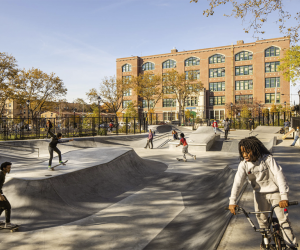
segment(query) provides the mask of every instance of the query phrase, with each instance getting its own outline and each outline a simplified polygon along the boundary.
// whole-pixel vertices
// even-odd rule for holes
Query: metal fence
[[[22,118],[0,118],[0,140],[12,140],[35,139],[40,139],[49,138],[50,136],[47,132],[46,124],[47,120],[50,120],[53,126],[51,131],[55,133],[61,132],[64,137],[79,137],[90,136],[105,135],[109,134],[113,135],[124,134],[134,134],[147,132],[148,128],[148,124],[147,117],[140,117],[142,118],[134,117],[120,118],[116,117],[65,117],[45,119],[46,118],[36,118],[32,119]]]

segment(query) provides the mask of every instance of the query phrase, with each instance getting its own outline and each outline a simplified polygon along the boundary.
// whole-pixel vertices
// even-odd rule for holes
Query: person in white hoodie
[[[229,209],[232,214],[236,214],[237,202],[236,200],[240,189],[247,178],[254,190],[254,205],[255,211],[268,211],[270,207],[279,203],[279,207],[275,208],[275,213],[279,221],[285,242],[290,247],[286,249],[296,249],[296,239],[292,229],[291,224],[288,218],[284,213],[284,208],[288,207],[288,199],[289,187],[287,183],[281,167],[275,160],[272,155],[259,139],[253,136],[240,140],[239,145],[240,163],[237,172],[235,176],[230,198]],[[268,223],[268,214],[258,214],[256,215],[260,228],[266,228]]]

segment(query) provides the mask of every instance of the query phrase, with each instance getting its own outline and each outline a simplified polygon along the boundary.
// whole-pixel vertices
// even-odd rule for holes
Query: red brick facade
[[[191,70],[200,70],[200,80],[203,84],[205,89],[205,97],[203,101],[206,117],[211,116],[213,110],[221,110],[225,111],[226,104],[235,103],[235,95],[252,95],[254,102],[264,103],[268,108],[272,104],[265,104],[266,93],[275,93],[275,88],[265,88],[265,78],[276,77],[280,77],[280,87],[277,88],[277,93],[281,95],[279,103],[283,104],[285,101],[289,105],[290,84],[285,80],[280,72],[276,72],[266,73],[265,67],[267,62],[278,62],[284,55],[284,51],[290,47],[290,42],[289,38],[274,38],[276,39],[259,40],[255,42],[245,44],[240,40],[236,45],[232,45],[212,48],[178,52],[175,48],[170,53],[148,56],[138,57],[118,58],[116,61],[118,79],[127,75],[136,76],[143,71],[141,66],[147,62],[153,62],[156,68],[151,72],[161,75],[169,70],[162,67],[163,62],[169,59],[176,61],[176,70],[180,73]],[[253,75],[236,76],[236,66],[242,66],[245,65],[253,65]],[[246,90],[236,90],[235,82],[242,80],[253,80],[253,88]],[[210,82],[225,82],[225,91],[210,91]],[[235,61],[235,55],[242,51],[246,51],[253,56],[251,60]],[[218,68],[225,68],[225,77],[210,77],[209,73],[209,69],[215,69]],[[265,50],[273,46],[279,48],[280,56],[265,57]],[[225,96],[225,104],[219,105],[210,105],[210,97]],[[155,107],[155,112],[170,112],[171,107],[163,107],[163,101],[159,100]],[[209,63],[209,58],[215,54],[219,54],[225,58],[225,62],[217,63]],[[191,57],[195,57],[200,59],[199,65],[191,66],[185,66],[185,60]],[[124,96],[124,100],[131,100],[138,101],[138,98],[133,92],[131,96]],[[122,72],[122,66],[126,64],[131,64],[131,71],[127,72]],[[177,109],[173,106],[173,112]]]

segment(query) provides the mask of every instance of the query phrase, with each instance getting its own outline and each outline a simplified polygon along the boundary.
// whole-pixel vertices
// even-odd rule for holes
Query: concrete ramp
[[[259,133],[263,133],[274,134],[279,132],[282,127],[278,126],[259,126],[253,130],[255,131],[253,132]]]
[[[213,133],[214,135],[214,131],[213,127],[209,126],[199,126],[197,130],[192,133],[195,134],[204,134]],[[221,130],[222,129],[217,128],[217,132],[218,134],[223,133],[225,132]]]
[[[99,157],[98,164],[90,157],[103,154],[108,155],[113,152],[110,148],[105,149],[92,149],[92,155],[89,155],[90,149],[75,151],[69,154],[69,159],[70,163],[66,166],[59,166],[55,172],[45,170],[46,165],[40,169],[24,169],[26,172],[30,171],[34,178],[21,178],[28,175],[22,169],[18,169],[18,173],[11,172],[14,178],[8,179],[4,186],[3,192],[9,195],[9,199],[13,209],[14,224],[22,224],[22,230],[27,231],[56,226],[77,220],[95,213],[126,197],[126,192],[134,190],[144,183],[144,178],[151,175],[160,173],[168,169],[165,164],[142,159],[132,150],[124,150],[122,154],[118,156],[113,153],[111,161],[107,157],[102,164]],[[78,163],[78,169],[73,169],[72,173],[65,169],[72,168],[72,160]]]

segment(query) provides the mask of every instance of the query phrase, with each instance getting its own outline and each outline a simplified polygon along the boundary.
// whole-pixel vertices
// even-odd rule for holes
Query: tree
[[[262,29],[264,23],[267,22],[268,15],[277,12],[278,17],[276,22],[278,26],[280,33],[282,33],[286,36],[290,37],[292,42],[295,43],[299,41],[300,17],[300,12],[296,13],[294,16],[284,9],[283,2],[284,4],[284,0],[243,0],[239,1],[229,0],[208,0],[210,8],[203,11],[203,15],[210,16],[214,14],[214,10],[220,5],[224,5],[230,2],[233,8],[230,15],[224,14],[224,16],[229,17],[233,16],[236,18],[240,18],[244,22],[246,21],[246,17],[249,22],[248,27],[244,28],[245,32],[248,33],[252,29],[254,29],[253,37],[256,34],[262,34],[266,33]],[[292,17],[297,20],[298,24],[294,26],[290,27],[286,27],[285,22]],[[190,0],[190,2],[194,2],[196,3],[200,0]]]
[[[162,94],[161,82],[161,78],[159,75],[155,75],[151,72],[146,72],[143,74],[141,74],[136,77],[133,77],[131,81],[131,86],[135,93],[141,98],[147,101],[147,104],[148,110],[153,109],[160,98],[161,98]]]
[[[203,88],[203,84],[195,79],[196,78],[194,73],[188,74],[188,76],[187,77],[185,73],[179,74],[176,70],[172,69],[170,72],[169,70],[165,76],[164,74],[163,84],[163,88],[165,87],[167,89],[168,93],[175,95],[177,102],[178,100],[179,108],[179,121],[181,121],[181,115],[183,109],[184,111],[185,103],[187,98],[193,96],[198,97],[200,92]]]
[[[32,114],[32,118],[37,116],[37,112],[41,112],[44,106],[48,103],[57,101],[64,97],[67,93],[67,89],[64,85],[63,81],[57,76],[53,73],[49,74],[49,75],[36,68],[31,68],[33,69],[25,70],[25,69],[20,71],[16,78],[16,82],[18,83],[20,89],[18,97],[18,103],[25,104],[28,99],[30,102],[29,108]]]
[[[127,91],[130,87],[130,85],[128,81],[123,81],[121,78],[117,80],[115,76],[112,77],[105,77],[100,85],[100,88],[98,92],[95,88],[90,89],[86,94],[90,102],[97,102],[99,95],[102,99],[102,100],[107,108],[114,113],[117,113],[121,106],[122,105],[123,97],[124,92]]]
[[[18,85],[15,80],[15,78],[18,72],[16,59],[12,56],[5,53],[0,53],[0,116],[2,115],[5,108],[5,104],[7,100],[12,99],[16,98],[15,97],[18,93]]]
[[[130,118],[137,117],[138,115],[136,108],[133,102],[130,102],[127,107],[125,112],[124,117],[128,117]]]
[[[283,71],[283,75],[285,79],[286,80],[293,83],[294,87],[296,85],[296,81],[300,81],[300,46],[296,45],[297,46],[292,46],[290,49],[285,52],[285,56],[281,59],[280,60],[281,62],[279,68],[280,71]]]

